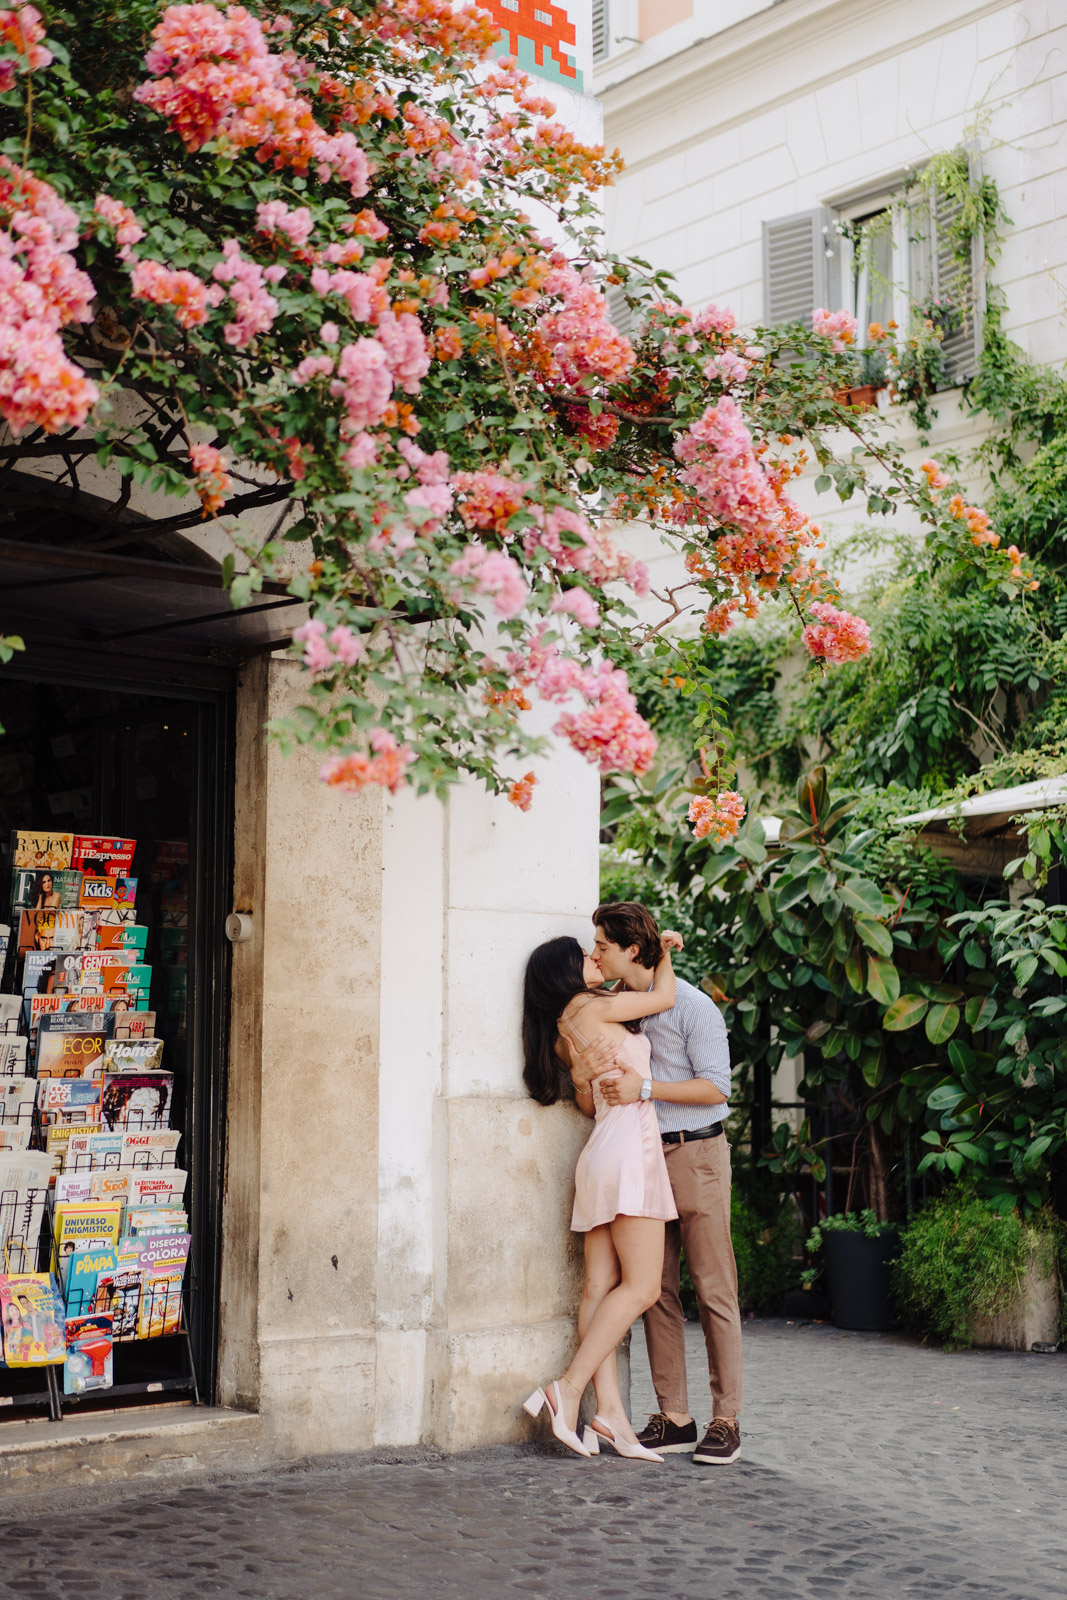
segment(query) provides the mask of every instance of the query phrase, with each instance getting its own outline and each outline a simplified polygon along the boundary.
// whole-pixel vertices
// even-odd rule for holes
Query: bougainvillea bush
[[[237,551],[229,570],[236,604],[280,576],[310,609],[292,647],[308,671],[306,704],[282,732],[324,749],[326,782],[440,789],[464,771],[530,805],[539,747],[523,716],[536,697],[557,707],[556,730],[603,771],[647,771],[656,745],[627,684],[626,662],[641,651],[664,654],[681,689],[701,688],[684,641],[780,598],[795,612],[807,649],[822,662],[849,661],[866,649],[866,625],[839,609],[815,527],[786,492],[792,478],[813,460],[842,497],[861,492],[875,514],[908,499],[973,561],[976,582],[1021,581],[991,544],[968,546],[968,524],[937,478],[908,474],[892,446],[834,398],[846,385],[855,326],[845,313],[817,313],[812,329],[739,330],[729,309],[680,307],[665,277],[607,255],[595,227],[597,190],[618,170],[617,158],[578,143],[524,73],[493,55],[496,26],[485,12],[439,0],[160,5],[156,0],[98,0],[76,10],[24,4],[0,10],[0,414],[37,462],[96,454],[123,480],[200,498],[205,518],[225,518]],[[636,618],[633,599],[648,596],[648,576],[617,539],[626,518],[649,520],[685,554],[688,583]],[[731,790],[716,789],[694,818],[706,837],[736,832],[740,808]],[[626,338],[609,321],[605,289],[623,284],[639,331]],[[255,541],[240,517],[254,511],[271,532]],[[707,695],[697,694],[696,726],[707,725]]]

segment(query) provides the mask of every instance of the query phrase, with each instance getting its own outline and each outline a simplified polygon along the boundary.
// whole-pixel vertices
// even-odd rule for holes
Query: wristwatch
[[[643,1078],[640,1094],[640,1100],[644,1102],[651,1099],[652,1089],[652,1081],[650,1077]]]

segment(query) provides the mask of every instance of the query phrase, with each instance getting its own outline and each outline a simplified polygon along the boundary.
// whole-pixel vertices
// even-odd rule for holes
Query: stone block
[[[1057,1344],[1060,1337],[1060,1298],[1058,1277],[1053,1263],[1035,1251],[1020,1285],[1019,1295],[1012,1306],[995,1316],[977,1321],[974,1330],[974,1342],[978,1347],[1022,1351],[1029,1351],[1035,1342]]]

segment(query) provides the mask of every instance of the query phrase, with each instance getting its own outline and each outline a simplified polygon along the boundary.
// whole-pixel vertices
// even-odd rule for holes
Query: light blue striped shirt
[[[709,1080],[727,1098],[732,1087],[728,1038],[722,1014],[710,997],[679,977],[675,1004],[670,1010],[642,1019],[641,1027],[651,1046],[651,1075],[654,1080],[665,1082],[681,1082],[697,1077]],[[660,1133],[686,1131],[712,1125],[726,1118],[729,1113],[728,1103],[688,1105],[655,1101]]]

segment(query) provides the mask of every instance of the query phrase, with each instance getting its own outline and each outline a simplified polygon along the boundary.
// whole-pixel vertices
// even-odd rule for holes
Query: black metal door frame
[[[197,665],[188,673],[152,658],[123,664],[123,672],[68,648],[60,665],[15,659],[0,671],[2,678],[79,687],[105,687],[113,692],[169,698],[196,707],[196,778],[190,828],[189,931],[195,981],[189,985],[189,1068],[187,1123],[190,1216],[193,1220],[196,1284],[190,1307],[190,1329],[200,1397],[213,1404],[217,1383],[225,1106],[228,1065],[230,949],[223,932],[233,881],[235,674],[212,664]]]

